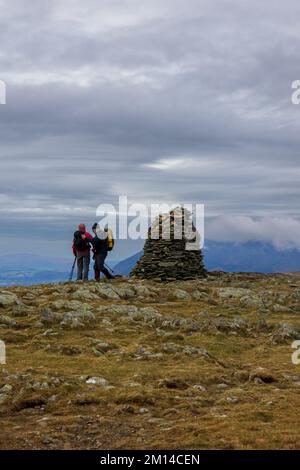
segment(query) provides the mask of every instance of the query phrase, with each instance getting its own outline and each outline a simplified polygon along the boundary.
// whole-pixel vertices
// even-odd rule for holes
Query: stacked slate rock
[[[205,277],[207,273],[204,266],[202,253],[199,246],[200,236],[193,223],[191,213],[182,207],[178,207],[166,214],[161,214],[153,221],[152,225],[149,229],[148,238],[145,243],[143,255],[129,275],[139,278],[146,279],[154,279],[166,281],[179,280],[183,280]]]

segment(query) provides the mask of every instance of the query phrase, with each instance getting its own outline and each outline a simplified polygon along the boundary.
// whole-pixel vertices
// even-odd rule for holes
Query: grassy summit
[[[291,449],[299,447],[300,367],[291,363],[292,342],[300,337],[300,274],[272,275],[240,274],[215,274],[201,280],[160,283],[131,279],[97,283],[71,283],[0,289],[0,339],[6,342],[7,365],[0,365],[0,412],[1,418],[0,449],[42,449],[157,449],[161,448],[180,449]]]

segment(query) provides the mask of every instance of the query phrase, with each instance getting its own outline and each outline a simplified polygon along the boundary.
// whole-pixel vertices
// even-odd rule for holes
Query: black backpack
[[[87,240],[82,239],[83,232],[77,231],[74,233],[74,246],[76,251],[85,251],[89,249],[89,244]]]

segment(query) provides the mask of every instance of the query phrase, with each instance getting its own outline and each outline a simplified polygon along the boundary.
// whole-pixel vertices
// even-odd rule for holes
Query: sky
[[[291,102],[292,82],[300,78],[299,58],[300,42],[300,1],[254,0],[84,0],[30,0],[0,0],[0,79],[6,83],[6,105],[0,104],[0,254],[16,252],[33,252],[55,256],[70,255],[70,240],[78,222],[85,222],[90,226],[95,220],[97,206],[102,203],[116,203],[119,195],[127,195],[129,201],[143,203],[174,201],[205,204],[206,217],[205,236],[211,239],[229,241],[260,240],[270,242],[281,248],[300,247],[299,175],[300,107]],[[137,251],[143,243],[121,243],[114,256],[120,259]]]

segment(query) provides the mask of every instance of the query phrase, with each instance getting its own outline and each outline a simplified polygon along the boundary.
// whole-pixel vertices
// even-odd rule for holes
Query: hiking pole
[[[74,271],[77,257],[75,256],[71,271],[69,278],[69,281],[72,281]]]
[[[113,273],[114,273],[114,270],[111,268],[104,262],[104,266],[108,269]]]

